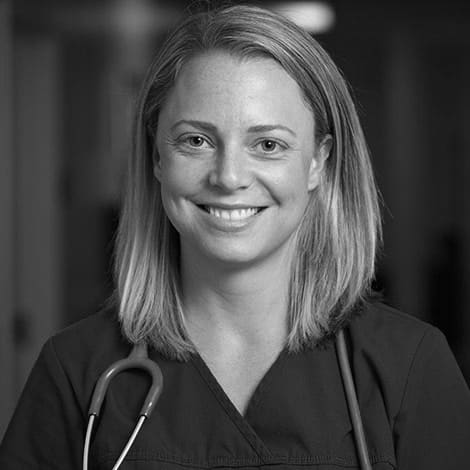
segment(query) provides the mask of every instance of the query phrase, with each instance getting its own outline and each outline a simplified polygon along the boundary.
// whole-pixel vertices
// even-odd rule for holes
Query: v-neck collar
[[[249,401],[244,415],[242,415],[230,399],[204,360],[198,352],[194,354],[191,362],[196,368],[223,409],[259,457],[265,463],[274,456],[250,424],[249,420],[250,416],[254,411],[268,385],[280,364],[288,352],[285,347],[277,357],[263,376],[257,385]]]

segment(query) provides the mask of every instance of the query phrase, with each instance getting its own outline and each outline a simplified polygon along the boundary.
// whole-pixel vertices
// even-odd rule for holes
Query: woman
[[[80,467],[89,404],[97,378],[112,363],[128,355],[131,344],[147,343],[151,359],[160,366],[165,381],[155,412],[145,423],[120,468],[138,469],[227,468],[319,469],[360,468],[334,340],[340,328],[345,331],[370,460],[374,469],[464,469],[466,448],[470,440],[470,393],[442,334],[431,326],[368,299],[380,226],[377,195],[362,131],[345,82],[327,54],[308,34],[280,16],[258,8],[237,6],[190,16],[170,36],[148,73],[138,104],[133,156],[116,248],[117,299],[114,306],[63,331],[47,342],[32,372],[0,451],[1,469],[33,468],[70,469]],[[91,443],[90,467],[111,468],[125,446],[148,387],[148,377],[140,371],[123,371],[110,385]]]

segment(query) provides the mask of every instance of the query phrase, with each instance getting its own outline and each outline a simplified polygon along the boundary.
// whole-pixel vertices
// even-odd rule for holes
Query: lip
[[[264,211],[267,207],[255,205],[253,206],[245,204],[220,204],[222,203],[210,204],[206,203],[202,204],[196,204],[196,206],[202,214],[203,218],[209,225],[211,227],[219,231],[226,232],[240,232],[246,229],[252,225]],[[206,205],[217,209],[226,210],[231,210],[255,208],[261,209],[256,213],[241,220],[234,220],[224,219],[211,214],[205,208]]]
[[[205,206],[223,210],[230,210],[247,209],[254,208],[259,209],[263,209],[267,207],[262,205],[256,204],[251,205],[246,203],[235,203],[231,204],[216,202],[213,203],[209,202],[194,202],[199,207]]]

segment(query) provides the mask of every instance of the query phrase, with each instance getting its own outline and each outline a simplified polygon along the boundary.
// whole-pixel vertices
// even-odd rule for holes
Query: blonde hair
[[[282,16],[254,6],[231,6],[192,15],[183,21],[170,35],[147,73],[138,104],[134,131],[133,152],[129,162],[127,186],[116,242],[115,260],[116,298],[122,330],[126,338],[132,342],[146,341],[167,357],[186,361],[195,349],[186,332],[179,275],[179,237],[163,210],[159,184],[153,174],[156,129],[159,111],[182,66],[188,59],[206,51],[221,50],[241,58],[266,57],[276,60],[299,85],[315,117],[316,141],[320,142],[328,134],[332,136],[333,145],[319,186],[312,192],[308,207],[297,233],[297,253],[293,262],[289,293],[289,333],[286,347],[292,352],[314,346],[334,333],[349,317],[350,312],[368,296],[374,274],[375,256],[381,232],[379,204],[367,147],[354,105],[344,79],[328,55],[310,35]]]

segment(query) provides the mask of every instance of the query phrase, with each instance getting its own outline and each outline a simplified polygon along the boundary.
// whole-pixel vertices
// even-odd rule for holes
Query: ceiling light
[[[315,1],[307,2],[296,2],[276,3],[272,5],[271,9],[290,19],[299,26],[313,34],[319,34],[327,32],[334,26],[335,20],[335,13],[331,5],[326,2]]]

